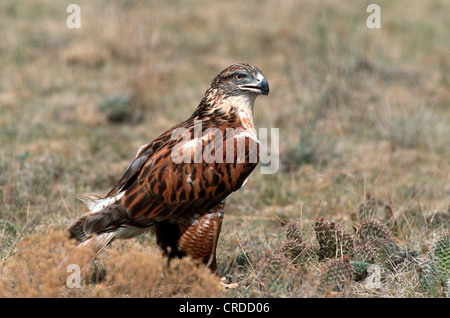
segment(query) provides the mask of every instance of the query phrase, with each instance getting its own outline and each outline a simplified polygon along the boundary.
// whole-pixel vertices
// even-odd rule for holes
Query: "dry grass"
[[[98,256],[92,261],[95,253],[87,247],[76,248],[74,242],[68,239],[67,233],[60,231],[56,231],[44,236],[35,234],[26,236],[17,247],[17,253],[7,259],[2,267],[2,273],[0,293],[0,297],[154,297],[210,297],[218,293],[218,278],[207,269],[190,259],[176,260],[169,264],[158,254],[154,250],[145,248],[138,244],[114,244],[113,248]],[[72,267],[73,263],[79,268],[79,273]]]
[[[450,228],[450,118],[449,91],[450,49],[448,13],[450,8],[447,1],[379,2],[382,12],[382,28],[374,30],[366,27],[366,6],[371,2],[313,1],[285,1],[169,2],[137,0],[111,2],[78,0],[82,13],[82,29],[68,29],[66,8],[69,3],[42,0],[25,3],[10,0],[0,3],[0,70],[0,252],[1,260],[0,295],[10,297],[168,297],[215,296],[238,297],[314,297],[321,296],[364,297],[442,297],[442,290],[430,294],[419,285],[417,269],[405,263],[393,269],[383,269],[381,286],[372,289],[355,280],[339,292],[319,290],[323,261],[310,257],[299,264],[275,258],[284,238],[284,225],[290,220],[300,221],[305,245],[315,247],[314,221],[320,216],[335,222],[351,234],[355,214],[368,193],[391,206],[397,225],[391,229],[396,244],[402,248],[416,251],[419,259],[424,257],[438,237]],[[74,195],[87,192],[106,193],[127,166],[138,148],[172,125],[186,118],[197,105],[213,76],[229,64],[243,61],[257,65],[263,70],[271,86],[271,94],[257,100],[256,127],[280,128],[281,169],[275,175],[262,175],[256,170],[244,189],[230,197],[218,249],[220,273],[240,285],[235,290],[217,291],[217,278],[186,260],[175,262],[168,269],[151,236],[147,235],[127,243],[118,242],[99,255],[97,265],[106,275],[100,281],[92,279],[96,268],[84,269],[82,289],[68,289],[56,265],[71,248],[63,233],[72,220],[81,214],[83,207]],[[123,122],[113,121],[115,108],[108,108],[110,100],[123,100]]]

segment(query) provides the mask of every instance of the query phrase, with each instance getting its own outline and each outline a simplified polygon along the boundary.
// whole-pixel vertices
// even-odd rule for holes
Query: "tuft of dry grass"
[[[219,279],[208,269],[191,259],[174,260],[167,264],[167,260],[162,258],[156,251],[150,251],[137,243],[131,244],[114,244],[114,248],[103,252],[96,256],[94,250],[86,246],[82,247],[76,246],[74,240],[69,240],[66,231],[53,231],[47,235],[27,235],[20,241],[14,254],[6,259],[1,268],[0,289],[1,297],[108,297],[210,297],[218,294]]]

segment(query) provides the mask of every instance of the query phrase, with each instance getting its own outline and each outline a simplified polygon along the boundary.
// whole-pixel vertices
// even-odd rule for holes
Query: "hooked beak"
[[[247,84],[243,85],[239,85],[240,90],[250,91],[258,94],[267,95],[269,94],[269,86],[268,82],[262,74],[259,74],[255,83]]]

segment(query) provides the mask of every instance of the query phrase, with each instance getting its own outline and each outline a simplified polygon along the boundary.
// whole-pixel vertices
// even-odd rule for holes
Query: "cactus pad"
[[[430,292],[436,291],[439,286],[443,286],[448,289],[448,286],[450,278],[450,232],[446,232],[433,246],[433,251],[428,255],[428,259],[420,266],[421,272],[421,278],[420,282],[425,289]],[[447,290],[447,294],[450,292]]]
[[[391,235],[389,230],[386,225],[382,224],[382,223],[375,219],[371,219],[369,220],[363,221],[357,229],[357,234],[359,239],[364,242],[368,242],[379,239],[386,240],[391,240]]]
[[[329,289],[335,291],[340,291],[345,287],[346,283],[352,280],[355,270],[354,266],[352,264],[347,254],[341,259],[330,259],[325,263],[322,274],[321,286],[325,289]]]
[[[328,222],[322,218],[316,220],[314,228],[316,233],[316,237],[320,245],[319,254],[321,258],[335,258],[342,257],[347,254],[348,255],[353,256],[354,252],[354,243],[353,239],[350,234],[345,231],[338,225],[333,222]]]
[[[297,260],[304,248],[304,245],[302,241],[302,234],[299,222],[295,221],[290,221],[286,227],[286,241],[282,244],[281,248],[281,252],[287,257],[292,260]]]

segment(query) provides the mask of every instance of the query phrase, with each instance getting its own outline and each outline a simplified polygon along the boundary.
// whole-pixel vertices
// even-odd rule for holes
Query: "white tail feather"
[[[124,192],[120,192],[120,193],[112,197],[105,198],[101,195],[88,193],[78,195],[77,198],[82,201],[86,204],[91,213],[96,213],[101,212],[107,210],[111,210],[115,208],[119,204]]]

